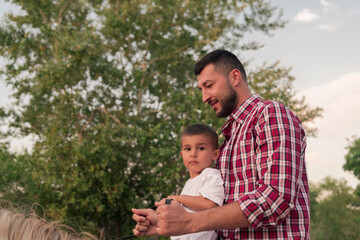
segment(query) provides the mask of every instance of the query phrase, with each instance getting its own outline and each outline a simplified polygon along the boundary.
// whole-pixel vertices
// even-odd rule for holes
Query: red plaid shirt
[[[306,143],[305,134],[299,119],[285,106],[272,101],[263,101],[258,95],[253,95],[231,114],[230,118],[222,128],[225,139],[221,147],[221,154],[216,164],[222,175],[225,186],[225,198],[224,203],[238,202],[251,225],[250,227],[231,230],[218,231],[219,239],[309,239],[310,213],[309,193],[305,162],[305,153]]]

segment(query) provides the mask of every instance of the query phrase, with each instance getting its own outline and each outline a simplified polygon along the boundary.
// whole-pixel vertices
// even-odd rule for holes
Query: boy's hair
[[[238,69],[240,72],[242,77],[245,82],[247,78],[246,76],[246,72],[242,64],[238,58],[232,53],[226,50],[218,49],[220,50],[215,50],[204,55],[201,59],[197,61],[194,67],[194,73],[196,76],[200,74],[205,67],[210,64],[214,64],[216,70],[224,76],[227,77],[230,72],[234,69]]]
[[[196,124],[193,124],[187,127],[183,132],[181,136],[203,135],[204,135],[210,138],[212,142],[214,149],[218,149],[218,135],[215,130],[211,127],[205,124],[201,124],[200,123]]]
[[[81,240],[98,239],[86,233],[82,233],[83,237],[73,229],[67,226],[54,223],[54,222],[49,223],[34,214],[25,215],[21,213],[17,213],[9,210],[4,209],[0,209],[0,239],[39,240]]]

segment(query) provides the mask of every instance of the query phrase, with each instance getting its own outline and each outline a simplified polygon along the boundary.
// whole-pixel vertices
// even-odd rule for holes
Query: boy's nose
[[[197,150],[194,149],[191,153],[192,156],[195,157],[197,156]]]

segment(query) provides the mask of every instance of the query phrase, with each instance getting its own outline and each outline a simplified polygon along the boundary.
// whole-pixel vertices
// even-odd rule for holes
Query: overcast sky
[[[291,74],[296,79],[294,84],[299,96],[305,96],[310,106],[319,106],[323,108],[323,117],[316,120],[314,124],[318,129],[318,138],[308,138],[307,157],[307,168],[310,180],[316,183],[327,176],[346,179],[351,186],[356,186],[359,182],[351,173],[343,171],[342,167],[345,162],[347,139],[355,135],[360,137],[360,6],[360,0],[304,0],[300,1],[278,0],[272,0],[273,5],[278,6],[283,9],[284,17],[288,22],[285,28],[276,31],[273,37],[268,37],[261,35],[256,35],[256,39],[266,44],[262,50],[250,53],[248,57],[252,58],[255,65],[266,61],[271,63],[280,60],[282,66],[292,68]]]
[[[271,63],[280,60],[282,66],[292,68],[291,74],[296,79],[294,84],[299,96],[306,96],[307,102],[314,107],[319,106],[324,109],[323,116],[313,124],[318,128],[318,138],[308,138],[307,157],[307,168],[310,181],[317,182],[328,176],[346,179],[351,186],[355,187],[359,181],[350,173],[343,171],[342,167],[345,162],[347,139],[355,135],[360,138],[360,0],[304,0],[300,1],[278,0],[273,0],[272,4],[283,9],[285,18],[288,22],[285,28],[276,31],[271,38],[260,34],[254,34],[252,37],[266,46],[260,51],[245,53],[247,59],[253,59],[251,64],[260,65],[265,61]],[[8,104],[8,90],[0,81],[0,97],[1,105]],[[0,0],[0,15],[10,10],[10,5],[2,0]]]

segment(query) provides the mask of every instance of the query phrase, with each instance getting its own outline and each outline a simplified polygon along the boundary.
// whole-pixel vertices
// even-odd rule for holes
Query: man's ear
[[[238,69],[234,69],[230,72],[229,76],[230,75],[229,77],[233,87],[235,87],[239,85],[242,79],[242,77],[240,71]]]

